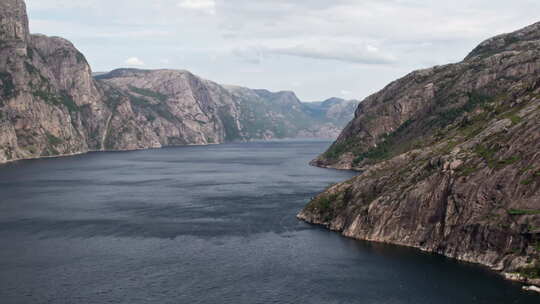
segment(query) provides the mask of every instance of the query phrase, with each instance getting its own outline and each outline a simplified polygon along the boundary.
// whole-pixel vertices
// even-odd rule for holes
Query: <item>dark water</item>
[[[335,303],[397,304],[470,303],[502,304],[515,303],[540,303],[540,296],[520,291],[520,285],[507,282],[480,267],[459,263],[437,256],[420,253],[414,250],[355,241],[296,220],[295,215],[313,195],[331,183],[347,179],[352,173],[308,167],[307,162],[327,146],[329,142],[279,142],[179,148],[119,153],[96,153],[74,157],[20,162],[0,167],[0,303]]]

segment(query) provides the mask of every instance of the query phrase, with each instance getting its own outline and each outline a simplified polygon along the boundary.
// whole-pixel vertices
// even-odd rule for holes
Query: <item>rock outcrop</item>
[[[483,264],[506,274],[508,278],[539,285],[540,278],[540,22],[516,32],[495,37],[484,42],[470,53],[462,62],[414,72],[392,83],[360,104],[353,119],[328,151],[313,161],[313,165],[344,169],[354,169],[360,172],[357,177],[331,187],[311,201],[297,217],[312,223],[320,224],[353,238],[410,246],[465,261]]]
[[[337,109],[331,118],[316,117],[292,92],[273,92],[240,88],[229,88],[198,77],[186,71],[121,69],[108,73],[101,73],[94,78],[91,69],[84,56],[68,41],[63,38],[29,34],[25,3],[21,0],[3,0],[0,4],[0,163],[21,159],[65,155],[106,150],[128,150],[177,145],[221,143],[225,142],[294,137],[335,137],[340,133],[342,119],[333,117],[347,117],[340,110],[347,111],[346,107],[339,108],[340,102],[332,109]]]
[[[61,38],[29,34],[27,16],[24,2],[19,0],[7,0],[0,3],[1,30],[0,37],[0,162],[17,159],[81,153],[98,147],[89,139],[92,132],[100,132],[110,111],[103,103],[101,93],[97,88],[90,74],[90,69],[83,55],[75,49],[71,43]]]

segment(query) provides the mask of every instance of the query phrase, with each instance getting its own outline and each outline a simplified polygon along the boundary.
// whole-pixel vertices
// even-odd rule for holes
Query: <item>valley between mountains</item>
[[[317,196],[297,215],[300,220],[324,226],[352,238],[407,246],[486,266],[510,279],[540,287],[540,23],[484,41],[461,62],[415,71],[393,82],[361,102],[334,98],[319,102],[302,102],[292,91],[277,92],[218,84],[183,70],[166,70],[119,69],[106,73],[93,74],[85,56],[70,42],[62,38],[30,34],[25,4],[23,0],[1,0],[0,5],[0,164],[17,160],[78,154],[94,151],[132,150],[183,145],[202,145],[286,138],[338,138],[329,149],[311,162],[313,166],[358,171],[358,175],[350,180],[333,185]]]
[[[83,54],[79,52],[73,44],[62,38],[30,34],[25,4],[23,0],[9,0],[0,2],[0,163],[14,160],[85,153],[89,151],[132,150],[168,146],[217,144],[226,142],[294,138],[335,138],[352,116],[358,101],[333,98],[320,102],[303,103],[292,91],[272,92],[232,86],[225,86],[203,79],[183,70],[152,70],[120,69],[93,77],[91,69]]]

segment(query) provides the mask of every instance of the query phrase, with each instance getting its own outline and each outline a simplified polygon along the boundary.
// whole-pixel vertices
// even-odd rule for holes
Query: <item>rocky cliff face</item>
[[[230,89],[200,78],[186,71],[161,70],[153,71],[122,69],[92,77],[92,72],[84,56],[68,41],[61,38],[30,34],[24,0],[3,0],[0,4],[0,163],[12,160],[83,153],[89,151],[112,150],[128,150],[176,145],[221,143],[229,141],[240,141],[292,137],[336,137],[340,129],[334,121],[317,119],[306,113],[305,107],[291,91],[274,93],[263,90]]]
[[[118,95],[115,99],[124,100],[125,104],[121,102],[117,104],[113,101],[108,103],[116,110],[111,122],[112,129],[122,131],[108,137],[107,148],[117,148],[118,143],[137,143],[136,139],[130,138],[134,132],[141,138],[145,138],[153,143],[154,147],[170,145],[201,144],[221,143],[228,141],[246,139],[240,135],[239,110],[235,102],[227,91],[217,84],[197,77],[186,71],[164,70],[149,71],[147,70],[121,69],[96,77],[103,86],[107,97]]]
[[[345,106],[353,103],[337,99],[325,108],[321,105],[302,103],[292,91],[272,92],[265,90],[256,90],[233,86],[224,86],[198,77],[187,71],[171,70],[156,70],[120,69],[95,77],[99,82],[122,93],[130,102],[135,111],[148,118],[146,122],[135,119],[139,126],[144,125],[148,120],[152,122],[152,130],[156,131],[154,138],[166,137],[159,140],[161,145],[196,143],[200,144],[269,139],[305,137],[326,138],[336,138],[347,116],[346,111],[352,116],[353,110]],[[319,117],[313,114],[312,108],[317,108],[326,115],[327,111],[333,115]],[[121,141],[117,138],[111,142]],[[131,116],[130,121],[135,120]]]
[[[513,33],[498,36],[484,42],[467,56],[463,62],[414,72],[392,83],[360,104],[353,119],[330,149],[312,163],[320,166],[360,170],[359,176],[331,187],[317,197],[299,214],[299,218],[322,225],[354,238],[411,246],[466,261],[480,263],[507,274],[509,278],[540,284],[540,30],[540,22]]]
[[[30,35],[24,2],[17,0],[8,0],[0,2],[0,15],[2,22],[0,36],[0,162],[16,159],[86,152],[95,147],[95,143],[87,139],[92,128],[85,128],[86,124],[99,130],[100,124],[108,114],[108,110],[101,101],[101,96],[90,75],[90,69],[83,55],[76,50],[70,42],[60,38],[51,38],[39,35]]]

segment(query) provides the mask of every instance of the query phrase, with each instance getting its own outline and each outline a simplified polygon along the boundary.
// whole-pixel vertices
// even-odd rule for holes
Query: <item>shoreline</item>
[[[259,139],[243,141],[238,141],[218,143],[196,144],[172,145],[168,145],[157,147],[149,147],[129,149],[101,150],[91,150],[72,153],[54,155],[42,156],[23,158],[11,159],[4,161],[0,161],[0,167],[5,165],[19,161],[31,160],[50,159],[74,156],[82,155],[90,153],[109,152],[128,152],[135,151],[154,150],[166,148],[184,147],[199,146],[206,146],[219,145],[239,143],[269,143],[276,142],[299,141],[313,141],[330,142],[334,139],[324,138],[305,138],[286,138],[263,140],[265,139]]]
[[[302,210],[297,214],[296,218],[309,224],[323,227],[328,230],[336,232],[345,237],[356,240],[379,243],[412,248],[416,249],[420,251],[438,255],[461,262],[470,263],[482,266],[510,281],[517,282],[523,284],[522,289],[526,291],[531,291],[540,293],[540,278],[535,279],[531,279],[524,277],[518,273],[513,273],[500,271],[489,265],[477,260],[464,259],[459,257],[448,256],[446,254],[428,250],[412,245],[391,242],[379,240],[373,240],[365,239],[343,234],[343,231],[332,229],[325,223],[312,222],[304,215]],[[331,169],[344,171],[361,172],[361,170],[357,170],[353,168],[340,168],[339,166],[323,164],[318,162],[314,159],[309,164],[315,167]]]
[[[445,257],[452,260],[458,261],[462,263],[468,263],[480,266],[489,270],[507,280],[523,284],[522,289],[525,291],[530,291],[540,293],[540,278],[536,279],[529,279],[520,275],[521,274],[501,271],[496,270],[491,266],[479,261],[465,259],[458,257],[449,256],[445,254],[424,249],[420,247],[403,243],[402,244],[380,240],[374,240],[359,238],[354,236],[343,234],[343,232],[338,230],[332,229],[326,224],[311,221],[300,211],[296,216],[297,219],[314,226],[318,226],[333,232],[337,233],[341,236],[354,240],[390,245],[416,249],[421,252],[426,253],[434,254]]]

